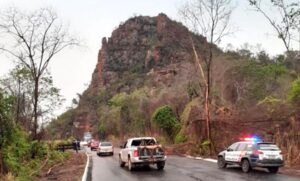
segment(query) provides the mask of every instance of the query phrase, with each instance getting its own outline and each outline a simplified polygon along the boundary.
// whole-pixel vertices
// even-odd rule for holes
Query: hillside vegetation
[[[80,97],[78,105],[60,116],[49,125],[48,130],[51,137],[63,138],[71,136],[65,133],[74,133],[73,121],[79,121],[81,126],[76,129],[75,136],[81,139],[85,131],[92,131],[94,137],[101,139],[126,138],[132,136],[152,135],[157,137],[161,143],[168,144],[190,142],[195,143],[188,151],[194,154],[213,154],[207,150],[207,145],[213,144],[216,152],[245,135],[258,135],[265,140],[274,141],[281,147],[287,159],[287,164],[293,164],[300,161],[298,154],[300,149],[299,136],[299,109],[300,97],[299,64],[300,58],[298,52],[290,52],[272,58],[262,51],[255,54],[246,49],[231,50],[223,51],[214,45],[214,63],[212,69],[212,143],[205,139],[205,120],[203,104],[204,98],[204,83],[200,77],[200,73],[196,66],[191,44],[189,40],[192,38],[200,55],[207,50],[208,44],[205,38],[191,32],[181,24],[171,20],[164,13],[154,17],[139,16],[131,18],[114,30],[110,38],[103,38],[102,47],[99,52],[97,65],[92,76],[92,80],[87,90]]]

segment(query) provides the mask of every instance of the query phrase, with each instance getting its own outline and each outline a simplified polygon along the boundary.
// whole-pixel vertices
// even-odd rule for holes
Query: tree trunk
[[[211,89],[212,85],[211,74],[212,65],[213,53],[213,47],[212,43],[213,39],[213,34],[211,34],[211,41],[209,47],[209,55],[207,63],[207,71],[206,69],[207,76],[206,83],[205,100],[206,120],[206,124],[207,138],[209,140],[210,144],[210,154],[213,154],[214,150],[215,150],[212,139],[211,134],[211,119],[210,114],[211,96]]]
[[[210,131],[211,133],[210,124],[210,111],[209,107],[210,109],[209,93],[209,86],[206,86],[205,93],[205,106],[206,122],[206,135],[208,140],[211,141],[211,136]]]
[[[206,58],[206,77],[205,79],[205,75],[196,50],[192,40],[191,39],[192,45],[192,46],[196,60],[200,70],[200,74],[202,77],[204,81],[205,85],[205,95],[204,93],[205,99],[205,110],[206,128],[206,135],[208,140],[211,141],[210,126],[210,96],[209,98],[210,92],[210,85],[211,87],[210,78],[210,70],[212,55],[212,46],[209,47],[210,52],[208,60]]]
[[[213,49],[212,45],[212,41],[209,46],[209,55],[207,63],[207,69],[206,71],[207,75],[206,84],[205,97],[205,101],[206,119],[206,124],[207,138],[211,143],[211,130],[210,109],[211,99],[210,95],[212,83],[211,82],[211,70],[213,54],[212,49]]]
[[[4,167],[3,160],[2,153],[0,150],[0,175],[4,173],[4,169],[2,168]]]
[[[19,122],[20,122],[19,118],[20,120],[20,106],[21,100],[20,102],[21,98],[21,89],[20,91],[21,85],[20,86],[21,82],[19,76],[18,79],[18,88],[17,101],[17,105],[16,116],[16,120],[14,121]]]
[[[36,140],[37,138],[38,121],[38,107],[39,91],[39,77],[36,77],[35,80],[34,95],[34,118],[33,133],[33,139]]]

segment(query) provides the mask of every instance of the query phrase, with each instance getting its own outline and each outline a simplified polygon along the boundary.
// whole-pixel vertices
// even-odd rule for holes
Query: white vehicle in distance
[[[158,144],[155,138],[151,137],[140,137],[136,138],[129,138],[121,148],[119,155],[119,161],[120,167],[124,167],[127,162],[128,168],[131,171],[134,167],[139,166],[147,166],[151,164],[155,164],[156,165],[158,170],[160,170],[164,169],[166,159],[167,159],[161,145]]]
[[[105,155],[112,155],[114,154],[114,150],[113,146],[111,142],[100,142],[97,150],[97,154],[98,156]]]
[[[88,145],[88,142],[84,140],[82,141],[80,141],[80,147],[83,147]]]

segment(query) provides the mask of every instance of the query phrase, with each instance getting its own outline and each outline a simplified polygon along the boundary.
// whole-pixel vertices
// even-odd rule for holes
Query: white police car
[[[280,149],[274,143],[270,142],[262,142],[259,138],[256,137],[244,138],[244,141],[237,142],[233,144],[223,151],[218,154],[218,168],[225,168],[226,166],[231,164],[236,165],[241,165],[243,172],[249,172],[252,168],[257,167],[267,168],[271,173],[277,173],[279,167],[283,166],[283,158]]]

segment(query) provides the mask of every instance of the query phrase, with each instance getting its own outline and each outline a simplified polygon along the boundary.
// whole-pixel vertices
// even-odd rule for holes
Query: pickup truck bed
[[[127,141],[122,148],[119,155],[120,165],[122,167],[124,167],[127,162],[128,166],[129,170],[130,170],[136,166],[141,166],[153,164],[156,164],[158,169],[160,170],[164,168],[166,159],[163,148],[159,145],[157,143],[155,139],[150,137],[151,138],[148,137],[144,138],[136,138],[128,139]],[[139,142],[142,144],[137,145],[138,141],[139,140],[143,140],[143,139],[151,141],[151,145],[147,145],[147,142],[146,144],[141,141]]]

